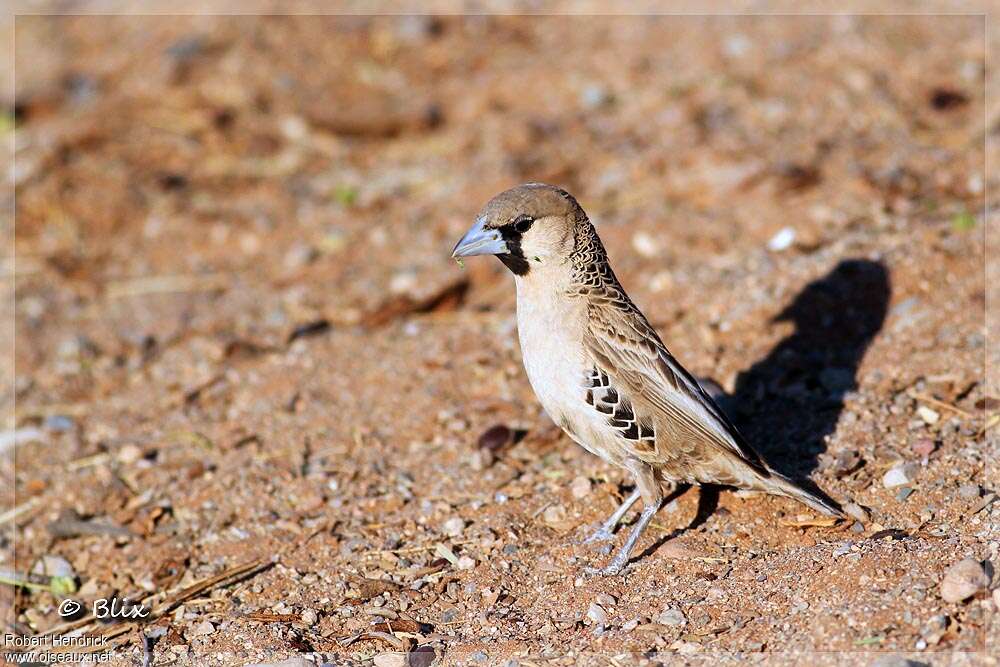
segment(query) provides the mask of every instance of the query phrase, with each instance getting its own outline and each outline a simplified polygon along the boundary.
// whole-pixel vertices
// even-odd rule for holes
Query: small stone
[[[941,583],[941,596],[947,602],[954,603],[966,600],[987,587],[990,583],[990,579],[982,564],[974,559],[967,558],[953,565],[946,573]]]
[[[407,667],[408,661],[406,653],[398,652],[386,652],[374,655],[373,662],[376,667]]]
[[[870,519],[870,514],[865,508],[858,504],[852,502],[844,505],[843,508],[846,514],[862,523],[868,523]]]
[[[832,553],[832,557],[838,557],[843,556],[851,552],[852,547],[852,543],[849,541],[845,541],[838,546]]]
[[[936,447],[935,442],[929,438],[920,438],[913,441],[910,446],[912,451],[917,455],[921,457],[926,457],[933,453]]]
[[[650,234],[640,231],[633,235],[632,240],[633,249],[641,256],[647,258],[656,257],[660,252],[660,245]]]
[[[286,269],[293,270],[301,268],[318,258],[319,254],[318,250],[311,246],[305,243],[300,242],[292,245],[284,255],[283,262]]]
[[[58,432],[65,432],[73,430],[75,427],[75,421],[70,417],[62,415],[50,415],[44,419],[44,427],[48,430]]]
[[[590,604],[587,613],[587,618],[588,618],[595,623],[601,625],[605,625],[608,621],[608,616],[605,610],[595,602]]]
[[[607,105],[614,101],[613,95],[605,88],[598,84],[589,84],[582,91],[580,97],[580,102],[583,107],[588,110],[593,110]]]
[[[489,450],[495,453],[501,450],[514,440],[514,432],[508,427],[502,424],[497,424],[483,432],[479,438],[477,444],[478,448]]]
[[[389,283],[389,288],[390,292],[397,295],[411,293],[416,289],[418,283],[417,274],[412,271],[403,271],[392,276]]]
[[[841,450],[836,455],[831,467],[833,474],[839,478],[847,475],[855,471],[861,466],[862,462],[860,454],[855,450]]]
[[[656,618],[656,622],[662,625],[677,627],[683,627],[687,622],[685,616],[679,609],[673,608],[669,608],[662,611]]]
[[[75,579],[77,575],[72,565],[64,557],[53,555],[44,555],[35,562],[31,570],[32,574],[42,575],[54,578],[58,577],[60,578]]]
[[[317,623],[318,619],[318,615],[316,611],[312,609],[307,608],[302,612],[300,617],[303,624],[309,627],[313,626]]]
[[[928,425],[934,425],[939,421],[940,417],[939,413],[928,407],[923,405],[917,408],[917,415]]]
[[[465,527],[465,521],[459,517],[453,517],[445,522],[442,527],[443,533],[451,537],[456,537],[462,534]]]
[[[896,655],[885,655],[877,657],[871,664],[871,667],[928,667],[926,663],[910,660],[902,656]]]
[[[470,656],[474,661],[479,662],[485,662],[488,660],[488,656],[485,652],[480,650],[473,653]]]
[[[855,533],[864,533],[864,527],[862,523],[856,521],[851,527],[851,531]]]
[[[205,636],[213,634],[215,631],[215,626],[211,622],[206,620],[193,627],[189,634],[193,636]]]
[[[779,252],[788,249],[794,242],[796,237],[796,233],[794,229],[790,227],[785,227],[778,232],[768,241],[767,245],[768,249],[774,252]]]
[[[622,625],[622,631],[626,632],[630,632],[639,626],[643,624],[648,623],[648,618],[639,616],[630,620]]]
[[[905,502],[908,498],[915,490],[910,487],[903,487],[898,490],[896,497],[897,502]]]
[[[125,465],[131,464],[142,458],[142,451],[136,444],[126,444],[117,451],[117,458],[119,462]]]
[[[479,449],[472,452],[469,457],[469,466],[475,471],[480,472],[485,470],[494,464],[496,460],[496,455],[492,450],[486,449]]]
[[[912,481],[918,469],[918,465],[911,463],[898,463],[887,471],[883,476],[882,483],[885,488],[893,488],[904,485]]]
[[[595,598],[598,604],[607,607],[613,607],[616,603],[616,598],[610,594],[604,593],[600,593]]]
[[[457,564],[457,568],[461,570],[468,570],[473,569],[476,565],[476,561],[468,556],[461,556],[458,560]]]
[[[959,493],[960,497],[966,500],[971,500],[979,498],[981,494],[981,489],[978,484],[970,483],[968,484],[964,484],[959,487]]]
[[[566,521],[566,509],[560,505],[552,505],[545,509],[542,516],[545,523],[552,525],[560,525]]]
[[[947,615],[938,615],[929,619],[927,623],[920,630],[921,637],[930,645],[935,645],[939,643],[943,637],[947,629],[949,623],[949,619]]]
[[[574,499],[582,499],[586,497],[590,494],[592,486],[590,480],[586,477],[582,476],[578,476],[571,482],[571,492]]]
[[[243,667],[315,667],[316,664],[303,657],[299,656],[294,656],[280,662],[256,663],[248,664]]]

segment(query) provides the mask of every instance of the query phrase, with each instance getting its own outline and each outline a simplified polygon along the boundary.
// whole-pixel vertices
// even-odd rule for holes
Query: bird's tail
[[[770,475],[766,477],[760,477],[759,482],[761,490],[774,494],[792,498],[802,503],[816,511],[829,516],[844,517],[845,514],[839,504],[819,489],[808,489],[773,470],[769,470]]]

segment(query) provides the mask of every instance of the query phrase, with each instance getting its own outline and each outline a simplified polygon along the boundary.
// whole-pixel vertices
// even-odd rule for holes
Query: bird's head
[[[502,192],[487,203],[477,217],[475,223],[457,244],[451,255],[456,258],[489,254],[496,255],[516,276],[525,277],[532,269],[562,264],[568,260],[573,249],[575,224],[586,217],[574,197],[556,187],[539,183],[528,183]]]

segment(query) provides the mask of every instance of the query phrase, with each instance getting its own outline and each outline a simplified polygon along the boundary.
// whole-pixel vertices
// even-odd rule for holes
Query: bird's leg
[[[590,544],[596,542],[606,541],[613,538],[613,532],[624,516],[629,510],[639,499],[641,495],[641,490],[637,487],[620,505],[597,530],[584,540],[582,544]]]
[[[640,516],[630,533],[625,543],[615,556],[609,565],[598,571],[604,575],[618,575],[628,563],[631,553],[645,529],[652,520],[663,501],[663,493],[655,470],[649,465],[635,460],[627,462],[627,466],[636,478],[637,486],[644,503],[644,507]]]

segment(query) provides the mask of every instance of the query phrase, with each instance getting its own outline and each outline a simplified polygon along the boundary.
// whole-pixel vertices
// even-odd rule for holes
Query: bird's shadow
[[[774,347],[768,355],[737,376],[733,394],[721,396],[720,405],[745,437],[776,470],[800,481],[817,468],[819,457],[826,449],[826,437],[834,432],[844,406],[844,396],[858,388],[857,371],[869,345],[884,323],[891,294],[889,272],[881,262],[859,259],[843,260],[825,276],[807,285],[772,322],[792,321],[795,329]]]
[[[867,348],[884,323],[891,294],[889,271],[881,262],[852,258],[841,262],[825,276],[807,285],[772,322],[791,321],[795,328],[763,358],[739,374],[732,394],[709,391],[744,436],[776,470],[808,486],[813,486],[806,477],[818,466],[819,457],[826,449],[826,437],[834,432],[844,405],[844,396],[858,387],[856,374]],[[707,486],[700,489],[698,513],[689,525],[657,540],[644,554],[651,553],[668,540],[703,524],[716,510],[719,488]],[[687,490],[680,486],[667,501]]]

